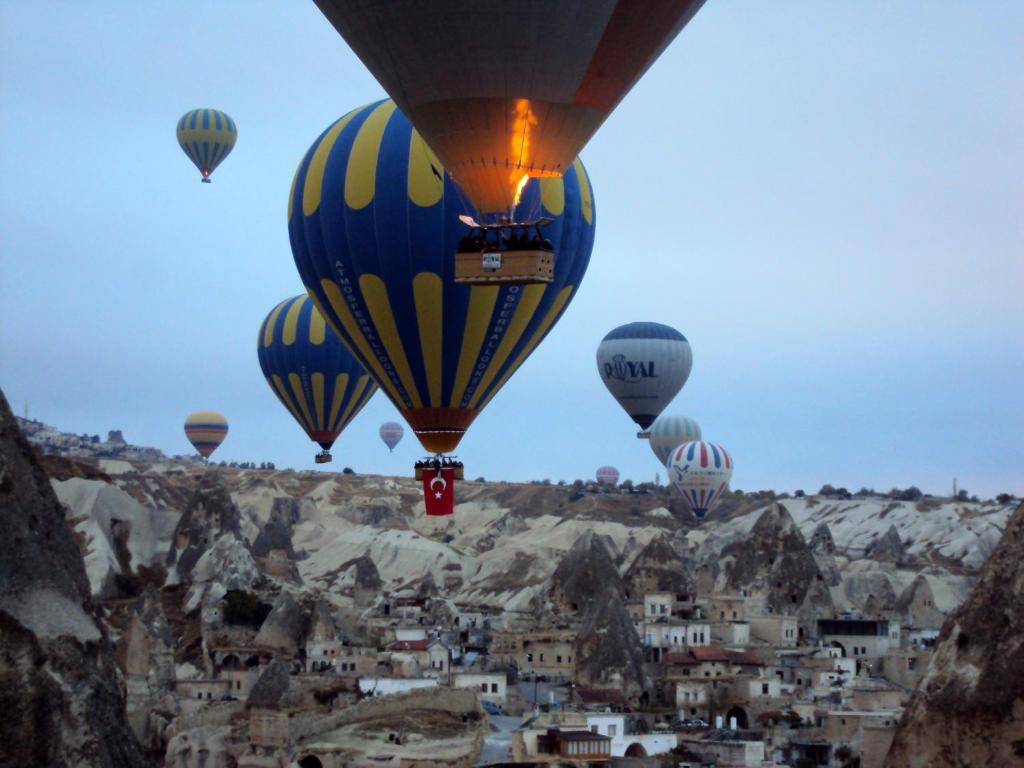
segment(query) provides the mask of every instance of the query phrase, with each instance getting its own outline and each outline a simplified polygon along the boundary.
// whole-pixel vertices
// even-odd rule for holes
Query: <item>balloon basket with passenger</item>
[[[316,454],[314,460],[316,464],[323,464],[332,462],[333,458],[329,450],[322,450]]]
[[[422,483],[425,503],[425,512],[427,516],[445,516],[454,514],[454,481],[464,479],[464,468],[462,463],[453,457],[438,455],[427,457],[415,463],[415,478]]]
[[[530,222],[516,222],[507,217],[498,222],[482,224],[463,214],[459,219],[472,230],[460,240],[455,257],[455,282],[469,285],[534,284],[547,284],[553,282],[555,253],[551,242],[542,236],[540,228],[553,222],[549,217]]]

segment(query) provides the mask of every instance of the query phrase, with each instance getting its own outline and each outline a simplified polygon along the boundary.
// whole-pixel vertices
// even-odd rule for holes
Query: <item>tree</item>
[[[1017,498],[1013,494],[1005,493],[1001,493],[996,497],[996,501],[1000,504],[1005,505]]]
[[[805,494],[804,490],[800,489],[798,489],[794,492],[794,496],[797,498],[804,498]]]
[[[965,502],[969,500],[969,492],[965,489],[960,488],[958,492],[956,498],[957,501]]]
[[[354,470],[350,467],[344,467],[342,471],[343,474],[348,475],[355,475],[355,474]]]
[[[831,496],[836,493],[836,489],[830,484],[825,483],[819,490],[818,495],[827,496]]]
[[[903,490],[893,488],[889,493],[888,496],[894,500],[905,501],[919,501],[923,496],[921,490],[915,486],[911,486]]]
[[[622,489],[626,491],[632,492],[634,487],[632,481],[628,479],[626,479],[620,484]]]

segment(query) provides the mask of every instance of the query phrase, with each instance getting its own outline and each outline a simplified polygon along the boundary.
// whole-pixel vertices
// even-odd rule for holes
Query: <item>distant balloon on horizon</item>
[[[684,443],[702,439],[701,427],[691,418],[680,415],[663,415],[657,418],[651,427],[649,439],[650,446],[662,467],[665,467],[674,449]]]
[[[596,471],[596,479],[599,484],[614,487],[618,484],[620,474],[616,467],[609,466],[601,466]]]
[[[391,453],[404,436],[404,428],[397,422],[390,421],[382,424],[379,429],[380,437],[387,446]]]
[[[237,140],[237,128],[233,120],[225,113],[219,110],[206,108],[191,110],[179,119],[176,132],[178,142],[184,152],[200,171],[203,183],[210,183],[210,175],[232,150]]]
[[[733,472],[733,463],[730,455],[722,446],[701,440],[683,443],[674,450],[667,466],[669,478],[686,500],[697,518],[702,520],[719,499],[728,486]]]
[[[214,411],[197,411],[187,416],[184,423],[184,431],[187,438],[199,454],[206,460],[216,450],[226,437],[228,432],[228,422],[222,414]]]
[[[656,322],[634,322],[616,328],[607,334],[598,346],[596,357],[598,370],[604,384],[627,413],[643,430],[647,430],[685,384],[692,368],[692,350],[685,336],[674,328]]]

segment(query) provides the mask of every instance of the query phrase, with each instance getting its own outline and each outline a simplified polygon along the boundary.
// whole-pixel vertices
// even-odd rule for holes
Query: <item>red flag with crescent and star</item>
[[[422,478],[426,511],[427,516],[442,516],[454,514],[454,499],[455,467],[443,467],[439,469],[430,467],[422,469]]]

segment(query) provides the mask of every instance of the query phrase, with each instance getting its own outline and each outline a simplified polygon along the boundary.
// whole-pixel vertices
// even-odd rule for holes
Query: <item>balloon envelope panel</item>
[[[701,430],[698,424],[689,417],[677,415],[660,415],[651,426],[649,440],[650,446],[662,466],[665,467],[674,448],[684,443],[702,439]]]
[[[719,499],[730,481],[733,470],[733,463],[730,455],[722,446],[704,441],[693,441],[682,445],[673,451],[668,467],[670,479],[687,501],[697,518],[703,518]]]
[[[481,212],[508,211],[521,176],[558,176],[569,170],[573,160],[613,109],[699,9],[705,0],[546,0],[447,0],[438,3],[419,0],[315,0],[316,4],[411,121]]]
[[[376,384],[328,325],[307,294],[285,300],[271,311],[262,324],[257,339],[258,356],[262,371],[273,392],[312,440],[328,450],[348,423],[355,417],[377,390]]]
[[[475,417],[551,329],[568,305],[586,270],[594,240],[595,215],[592,190],[583,165],[576,160],[564,177],[530,181],[523,190],[521,209],[539,210],[554,221],[543,231],[556,250],[554,279],[550,284],[489,286],[454,284],[454,254],[460,239],[470,231],[457,218],[467,208],[463,196],[439,162],[392,101],[383,101],[354,110],[325,130],[298,166],[289,202],[289,234],[297,268],[312,298],[329,322],[407,420],[428,452],[451,452]]]
[[[233,120],[225,113],[215,109],[195,109],[182,116],[177,125],[176,136],[181,148],[200,171],[204,180],[208,178],[212,172],[227,156],[232,150],[237,140],[237,128]]]
[[[197,452],[205,458],[209,457],[224,440],[228,432],[228,422],[222,414],[214,411],[199,411],[187,416],[184,425],[185,434]]]
[[[603,382],[622,407],[641,428],[647,429],[684,385],[692,369],[692,351],[684,335],[669,326],[651,322],[633,322],[615,329],[605,336],[597,350],[597,366]]]

